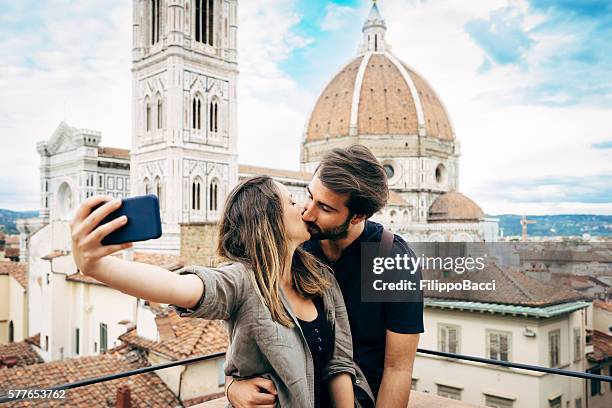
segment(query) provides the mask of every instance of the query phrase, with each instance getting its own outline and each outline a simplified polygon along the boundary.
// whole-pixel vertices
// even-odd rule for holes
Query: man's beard
[[[315,223],[311,222],[306,222],[308,229],[311,234],[311,240],[317,241],[326,240],[337,240],[346,237],[348,233],[348,229],[352,218],[352,213],[347,218],[344,223],[337,227],[332,228],[327,230],[321,230]]]

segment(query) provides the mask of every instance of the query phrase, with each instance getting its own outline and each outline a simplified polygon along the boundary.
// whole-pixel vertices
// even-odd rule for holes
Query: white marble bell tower
[[[158,240],[139,243],[136,249],[179,253],[180,245],[180,224],[218,221],[227,194],[238,178],[236,97],[237,79],[237,0],[133,0],[133,59],[131,181],[132,195],[153,193],[159,196],[162,218],[163,236]]]

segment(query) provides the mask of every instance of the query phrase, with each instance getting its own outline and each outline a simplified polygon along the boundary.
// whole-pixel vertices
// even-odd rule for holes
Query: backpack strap
[[[390,253],[393,245],[394,239],[394,234],[383,228],[383,230],[381,240],[379,246],[379,256],[383,257],[387,257]]]

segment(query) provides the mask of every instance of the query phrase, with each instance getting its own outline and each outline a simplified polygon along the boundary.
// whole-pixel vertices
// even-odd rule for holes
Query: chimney
[[[17,363],[17,358],[14,356],[6,356],[1,359],[3,364],[8,368],[10,368],[14,367]]]
[[[129,386],[127,384],[123,384],[118,387],[115,408],[132,408],[131,399],[131,395]]]

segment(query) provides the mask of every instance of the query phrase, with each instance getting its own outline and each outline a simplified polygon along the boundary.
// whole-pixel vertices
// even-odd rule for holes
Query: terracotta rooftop
[[[96,356],[78,358],[0,370],[0,394],[5,395],[9,389],[41,388],[76,382],[81,380],[124,372],[148,366],[146,360],[133,351],[117,348],[107,353]],[[66,406],[80,408],[115,406],[117,388],[121,385],[128,385],[131,392],[132,407],[141,407],[162,408],[180,406],[180,403],[172,392],[155,373],[145,373],[126,378],[103,382],[66,391],[66,400],[29,400],[26,405],[23,401],[7,402],[3,407],[41,406],[50,407]]]
[[[562,285],[546,284],[528,276],[521,272],[508,267],[500,267],[496,264],[492,263],[486,265],[482,271],[466,271],[462,275],[451,271],[448,277],[444,277],[442,271],[423,270],[423,279],[436,279],[442,282],[454,282],[461,283],[465,278],[474,282],[490,282],[495,280],[496,290],[492,291],[458,291],[442,292],[425,289],[424,296],[430,298],[491,303],[540,307],[586,299],[583,294]]]
[[[101,157],[109,157],[116,158],[129,159],[130,155],[130,150],[108,147],[98,147],[98,156]]]
[[[19,247],[9,247],[8,244],[5,248],[4,256],[7,258],[19,257],[20,253],[20,251]]]
[[[9,235],[5,237],[5,243],[7,246],[12,245],[19,245],[19,235]]]
[[[179,269],[184,266],[184,261],[180,256],[169,254],[160,253],[140,252],[133,252],[133,261],[145,263],[162,267],[171,270],[175,270]],[[123,257],[123,252],[118,253],[114,255],[118,257]]]
[[[0,370],[6,365],[1,362],[8,357],[16,357],[16,366],[25,366],[35,364],[43,363],[44,361],[37,353],[29,342],[23,341],[16,342],[0,345]]]
[[[26,342],[36,346],[39,348],[41,348],[40,337],[40,333],[38,333],[34,335],[25,339]]]
[[[228,348],[228,334],[221,322],[192,318],[180,318],[173,310],[156,317],[156,321],[160,338],[158,342],[152,341],[138,336],[135,328],[118,337],[119,339],[133,346],[153,351],[163,355],[172,360],[178,360],[191,357],[223,352]]]
[[[593,303],[593,307],[611,312],[612,312],[612,303],[608,302],[604,302],[600,300],[595,300]]]
[[[0,275],[9,275],[16,279],[19,284],[25,289],[27,289],[27,279],[28,267],[27,263],[21,262],[0,262]]]
[[[184,261],[178,256],[170,254],[139,252],[133,252],[133,261],[140,262],[158,266],[173,271],[180,269],[184,266]],[[68,276],[65,280],[105,286],[107,285],[91,277],[84,275],[78,272]],[[123,257],[123,252],[112,255],[121,258]]]
[[[589,289],[594,287],[595,285],[589,281],[588,276],[570,276],[562,280],[565,285],[573,289],[578,290],[584,290]]]
[[[46,260],[50,260],[70,254],[66,251],[55,250],[50,253],[46,255],[41,257],[41,259]]]
[[[592,334],[592,342],[594,351],[587,356],[589,360],[598,361],[602,361],[607,359],[612,358],[612,336],[597,330],[594,330]]]
[[[5,395],[9,389],[43,388],[108,375],[115,374],[148,366],[147,361],[136,353],[127,349],[119,347],[97,356],[84,357],[8,369],[0,370],[0,394]],[[114,406],[119,385],[126,385],[130,388],[132,407],[171,407],[180,406],[180,403],[171,391],[155,373],[147,373],[86,386],[66,391],[66,400],[50,400],[46,402],[46,407],[80,407],[84,408]],[[3,407],[13,407],[34,406],[34,399],[26,402],[18,401],[5,403]]]
[[[434,201],[429,210],[428,221],[433,222],[441,221],[446,222],[457,222],[476,221],[486,217],[481,208],[473,201],[459,192],[452,191],[441,195]]]
[[[257,175],[267,175],[275,178],[279,178],[292,179],[302,181],[310,181],[312,177],[312,174],[307,172],[268,168],[248,165],[239,165],[239,171],[240,177],[249,177]]]
[[[569,248],[553,249],[544,248],[539,250],[531,249],[520,249],[519,254],[522,261],[541,261],[564,262],[594,262],[607,263],[612,262],[612,255],[604,252],[593,250],[594,251],[577,250]]]

